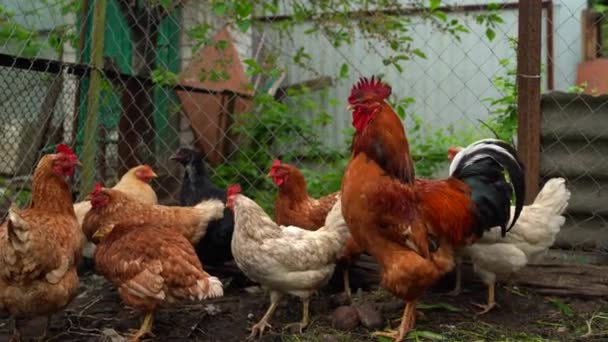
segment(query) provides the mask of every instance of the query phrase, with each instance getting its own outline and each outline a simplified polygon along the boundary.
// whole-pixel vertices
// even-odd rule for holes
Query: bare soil
[[[414,340],[475,341],[608,341],[608,302],[596,299],[550,298],[537,295],[531,290],[508,286],[500,286],[497,290],[497,300],[502,306],[483,316],[475,316],[475,308],[470,302],[484,302],[486,294],[484,287],[478,283],[467,283],[463,294],[454,298],[440,293],[443,289],[435,290],[422,298],[419,309],[424,315],[418,319],[417,333],[411,333],[408,339]],[[157,341],[244,341],[250,333],[246,330],[262,316],[268,305],[268,297],[264,292],[251,293],[235,280],[228,283],[224,297],[199,304],[192,304],[159,310],[155,317],[154,331]],[[113,287],[99,276],[89,274],[81,277],[81,293],[66,310],[55,315],[52,320],[50,341],[118,341],[132,329],[137,329],[142,319],[141,313],[125,307]],[[337,305],[337,295],[324,292],[315,297],[311,305],[312,324],[303,334],[295,335],[281,329],[285,324],[299,321],[301,317],[301,305],[296,298],[284,298],[271,322],[273,328],[260,341],[384,341],[370,336],[370,331],[361,326],[351,331],[339,331],[332,328],[331,320],[333,311]],[[355,305],[366,302],[375,304],[382,312],[387,327],[396,327],[403,307],[401,302],[382,290],[358,292],[354,298]],[[29,339],[40,333],[44,324],[43,320],[38,319],[27,323],[26,335]],[[0,322],[0,341],[8,341],[13,323],[4,317]]]

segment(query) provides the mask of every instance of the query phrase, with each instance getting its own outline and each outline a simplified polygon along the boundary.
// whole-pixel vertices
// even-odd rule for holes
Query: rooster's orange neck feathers
[[[412,183],[415,178],[415,174],[407,140],[402,122],[391,107],[384,101],[391,94],[391,88],[378,79],[373,77],[371,79],[363,78],[354,86],[348,100],[353,108],[353,125],[357,131],[354,136],[351,151],[353,158],[362,152],[370,159],[374,161],[391,176],[398,179],[403,183]]]

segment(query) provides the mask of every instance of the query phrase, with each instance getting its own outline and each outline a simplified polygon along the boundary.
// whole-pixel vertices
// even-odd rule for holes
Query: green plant
[[[487,98],[483,100],[489,103],[491,107],[489,122],[485,123],[497,136],[500,139],[507,141],[512,141],[517,132],[517,101],[516,68],[509,59],[501,59],[500,64],[505,70],[505,74],[493,77],[493,83],[496,89],[500,92],[501,96],[497,98]]]

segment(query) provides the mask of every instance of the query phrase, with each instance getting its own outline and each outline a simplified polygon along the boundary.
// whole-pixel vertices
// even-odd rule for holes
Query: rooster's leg
[[[310,298],[308,297],[304,297],[306,298],[302,298],[303,304],[303,315],[302,320],[301,322],[289,324],[284,327],[284,329],[289,329],[291,330],[292,328],[300,333],[302,333],[303,329],[308,326],[309,322],[309,308]]]
[[[347,266],[343,271],[343,276],[344,290],[346,295],[348,299],[351,299],[352,294],[350,286],[349,275],[349,270]]]
[[[270,294],[271,303],[267,311],[259,322],[254,325],[250,328],[251,332],[249,339],[255,338],[259,335],[261,338],[266,328],[273,328],[268,322],[274,313],[278,305],[281,295],[279,292],[271,291]]]
[[[483,310],[475,314],[478,315],[482,315],[487,313],[497,306],[499,306],[498,305],[495,300],[495,282],[492,282],[492,283],[488,285],[488,295],[487,304],[483,305],[484,304],[478,304],[474,303],[472,304],[482,309]]]
[[[154,319],[153,316],[153,312],[148,312],[145,316],[139,330],[136,331],[132,336],[130,340],[132,342],[137,342],[141,340],[143,338],[147,336],[151,336],[154,337],[154,334],[152,332],[152,328]]]
[[[14,318],[14,328],[13,333],[9,340],[9,342],[20,342],[21,340],[21,334],[19,326],[19,322],[17,318]]]
[[[462,261],[460,256],[456,256],[455,261],[455,270],[456,274],[455,285],[453,290],[447,293],[447,295],[452,296],[457,296],[461,293],[462,275],[461,263]]]
[[[409,331],[415,327],[416,315],[416,301],[408,302],[407,301],[404,311],[398,331],[391,330],[384,332],[376,332],[372,334],[375,336],[382,336],[387,337],[392,339],[396,342],[402,341],[407,335]]]

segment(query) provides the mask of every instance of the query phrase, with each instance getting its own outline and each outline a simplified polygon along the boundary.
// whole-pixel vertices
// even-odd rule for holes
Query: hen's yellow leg
[[[348,299],[351,299],[352,294],[350,285],[349,276],[349,269],[347,265],[343,271],[343,276],[344,290],[346,295]]]
[[[415,328],[416,314],[416,301],[408,302],[407,301],[404,311],[398,331],[392,330],[381,332],[376,332],[371,335],[378,336],[382,336],[387,337],[392,339],[396,342],[402,341],[407,335],[411,329]]]
[[[251,332],[249,339],[256,338],[259,333],[260,338],[263,334],[266,328],[273,328],[268,322],[274,313],[278,305],[278,303],[281,297],[281,294],[277,292],[271,291],[270,296],[271,302],[269,307],[267,311],[259,322],[254,325],[250,328]]]
[[[497,306],[499,306],[498,305],[495,300],[495,282],[492,282],[488,287],[488,295],[487,304],[483,305],[484,304],[478,304],[474,303],[472,304],[482,309],[483,310],[475,314],[478,315],[482,315],[487,313]]]
[[[302,333],[303,329],[308,326],[309,322],[309,307],[310,299],[311,298],[307,297],[302,299],[303,303],[303,317],[301,322],[296,323],[292,323],[285,326],[284,329],[290,329],[291,327],[295,327],[295,329],[301,333]]]
[[[153,312],[148,312],[145,316],[139,330],[137,330],[131,338],[130,341],[132,342],[136,342],[140,341],[143,337],[149,336],[154,337],[154,334],[152,332],[152,328],[154,319],[153,316]]]

